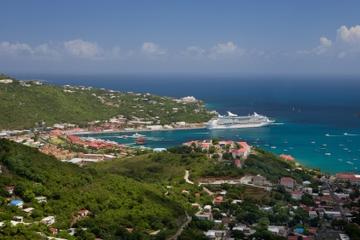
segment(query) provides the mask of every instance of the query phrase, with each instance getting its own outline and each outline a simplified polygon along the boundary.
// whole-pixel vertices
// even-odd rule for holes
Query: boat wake
[[[163,141],[164,139],[165,138],[155,137],[147,137],[147,140],[154,141]]]
[[[327,137],[341,137],[345,135],[341,135],[331,134],[328,133],[324,135]]]
[[[342,135],[347,136],[360,136],[360,134],[348,133],[346,132]]]
[[[274,122],[269,125],[284,125],[285,123],[278,122]]]
[[[332,134],[326,133],[325,136],[328,137],[337,137],[352,136],[360,136],[360,134],[350,133],[344,132],[346,133],[340,134]]]

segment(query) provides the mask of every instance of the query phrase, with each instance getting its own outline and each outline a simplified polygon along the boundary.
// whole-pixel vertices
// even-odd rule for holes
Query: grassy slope
[[[64,92],[62,87],[48,85],[24,87],[17,82],[10,84],[0,84],[0,129],[27,128],[33,127],[35,123],[44,120],[50,125],[56,123],[67,122],[80,124],[95,120],[105,120],[117,115],[121,114],[127,117],[131,117],[135,116],[155,120],[155,116],[163,124],[179,121],[196,122],[201,122],[206,121],[211,117],[202,104],[187,104],[185,105],[175,102],[171,99],[152,95],[148,96],[142,95],[140,97],[134,94],[120,93],[110,93],[99,89],[85,90],[77,89],[75,93],[68,92]],[[96,97],[104,97],[107,104],[103,103]],[[178,112],[173,112],[173,108],[178,108]],[[200,109],[200,112],[194,113],[195,109]],[[111,99],[111,95],[116,96]]]

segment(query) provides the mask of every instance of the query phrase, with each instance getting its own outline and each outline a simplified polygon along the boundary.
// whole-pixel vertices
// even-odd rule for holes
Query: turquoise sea
[[[210,130],[205,129],[193,130],[179,130],[169,131],[143,132],[139,133],[145,135],[147,140],[144,146],[153,148],[162,147],[170,147],[190,140],[216,138],[238,140],[245,140],[254,145],[279,154],[283,153],[292,155],[298,159],[298,161],[307,166],[319,168],[327,172],[352,171],[359,172],[360,166],[360,148],[359,141],[360,136],[357,132],[351,133],[347,133],[340,129],[334,130],[329,135],[327,128],[317,125],[304,125],[292,123],[284,123],[261,128],[245,129],[219,130]],[[135,139],[131,137],[132,133],[117,134],[107,134],[87,135],[89,136],[118,142],[135,146]],[[126,138],[123,137],[130,136]]]
[[[298,161],[307,166],[318,168],[329,173],[348,171],[360,173],[360,78],[339,76],[262,76],[240,77],[220,74],[210,76],[201,74],[187,75],[164,74],[160,75],[151,74],[137,75],[98,75],[94,76],[68,75],[33,75],[17,76],[21,78],[43,79],[54,84],[71,84],[101,87],[123,91],[145,92],[176,97],[193,96],[206,102],[209,108],[214,109],[223,114],[227,111],[231,111],[240,115],[245,115],[255,112],[266,115],[276,120],[277,124],[266,127],[260,128],[229,130],[186,130],[151,132],[140,133],[146,135],[146,147],[168,147],[181,144],[186,141],[197,139],[206,139],[215,137],[223,139],[244,140],[278,154],[284,153],[293,155]],[[120,136],[132,134],[106,134],[95,135],[97,137],[132,145],[136,139],[130,137],[124,138]]]

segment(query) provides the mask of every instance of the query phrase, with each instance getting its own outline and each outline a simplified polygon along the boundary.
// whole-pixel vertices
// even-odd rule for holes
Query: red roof
[[[241,154],[245,152],[246,152],[246,150],[242,148],[243,149],[233,149],[231,152],[231,153],[236,154]]]
[[[340,180],[360,180],[360,177],[359,177],[356,175],[352,173],[338,173],[337,175],[336,173],[336,178]]]
[[[241,147],[246,149],[250,148],[250,147],[247,142],[241,141],[242,142],[238,142],[238,143]]]
[[[289,177],[282,177],[280,180],[280,184],[282,185],[286,185],[286,186],[290,185],[294,185],[295,184],[295,180],[293,178]]]
[[[281,158],[288,161],[293,161],[296,159],[290,155],[282,154],[281,153],[280,158]]]
[[[220,195],[214,198],[214,204],[221,204],[223,201],[223,196]]]

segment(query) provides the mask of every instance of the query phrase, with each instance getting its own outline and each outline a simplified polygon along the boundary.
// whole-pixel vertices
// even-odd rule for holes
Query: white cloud
[[[216,59],[220,57],[233,56],[237,55],[241,55],[244,51],[245,50],[239,49],[237,45],[231,41],[229,41],[224,43],[219,43],[210,49],[209,57],[213,59]]]
[[[332,41],[327,38],[322,36],[319,41],[320,41],[320,46],[323,47],[328,48],[332,46]]]
[[[319,40],[320,44],[316,47],[312,49],[308,50],[303,50],[297,52],[300,54],[306,54],[325,55],[331,57],[344,58],[354,56],[360,56],[360,25],[349,27],[343,25],[337,29],[336,34],[336,39],[334,42],[328,38],[323,36]]]
[[[319,46],[318,46],[311,51],[312,52],[318,55],[326,54],[332,46],[333,45],[331,40],[323,36],[321,38],[320,36],[319,43],[320,43]]]
[[[72,40],[65,42],[64,43],[64,47],[67,52],[74,56],[82,58],[88,58],[92,59],[101,56],[102,52],[101,48],[99,48],[97,44],[92,42],[81,40],[83,39],[74,39],[76,40]]]
[[[237,45],[230,41],[225,43],[220,43],[213,47],[213,51],[219,54],[225,54],[234,53],[237,49]]]
[[[11,43],[6,41],[0,43],[0,54],[2,54],[12,56],[30,55],[34,52],[30,45],[29,45],[25,43]]]
[[[152,42],[144,42],[141,48],[141,51],[146,54],[154,56],[159,56],[164,55],[166,54],[166,50],[161,48],[156,44]]]
[[[197,46],[190,46],[186,48],[185,51],[182,52],[184,55],[194,57],[202,57],[206,54],[206,50]]]
[[[349,27],[342,25],[337,31],[337,38],[345,43],[349,43],[354,44],[352,43],[359,44],[360,44],[360,25],[358,25],[351,27],[347,28]]]

